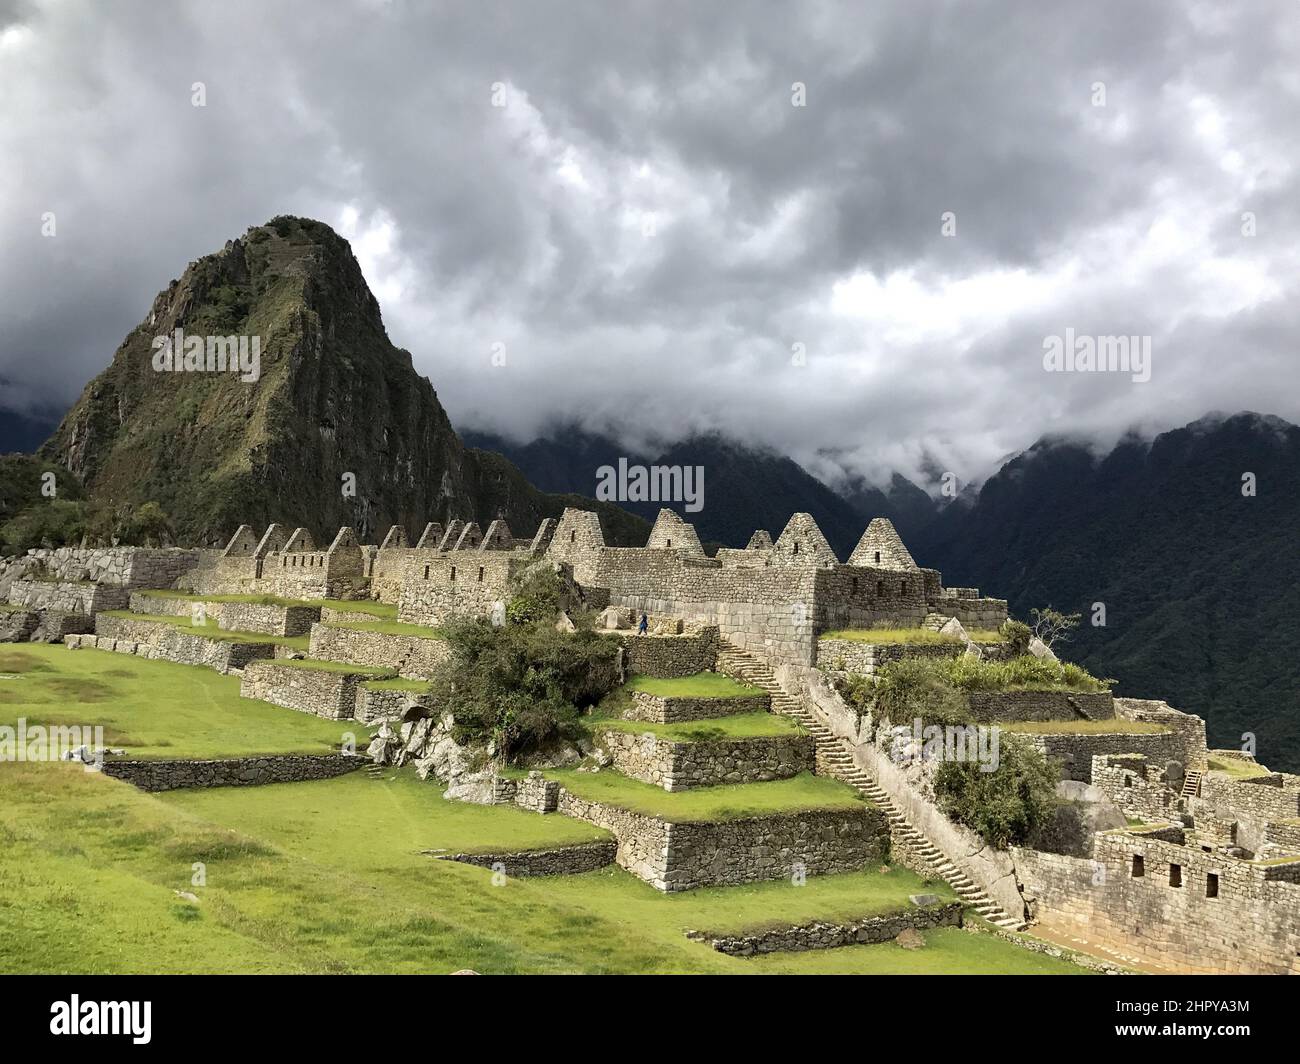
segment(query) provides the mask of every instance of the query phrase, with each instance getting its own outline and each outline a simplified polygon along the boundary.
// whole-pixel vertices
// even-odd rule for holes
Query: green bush
[[[87,506],[82,502],[55,498],[31,504],[5,523],[0,533],[6,553],[15,554],[39,547],[56,547],[77,545],[88,530]]]
[[[561,610],[568,606],[568,597],[562,579],[550,565],[538,565],[528,569],[518,581],[506,610],[507,619],[513,624],[525,624],[544,621],[553,621]]]
[[[582,709],[599,701],[618,683],[618,644],[591,631],[557,632],[548,620],[531,623],[516,623],[497,628],[482,619],[451,624],[442,632],[453,653],[431,688],[454,717],[456,741],[473,745],[494,744],[496,755],[506,763],[559,739],[575,739],[583,733],[579,720]]]
[[[1022,738],[1003,731],[1000,736],[998,768],[985,773],[977,761],[943,761],[933,777],[936,800],[943,812],[955,821],[974,830],[990,845],[999,849],[1025,843],[1054,821],[1059,801],[1056,796],[1057,774],[1037,748]]]
[[[1032,632],[1027,624],[1010,618],[999,628],[999,633],[1005,642],[1009,643],[1014,655],[1018,656],[1027,653]]]
[[[874,713],[898,725],[919,717],[925,725],[962,724],[968,717],[965,699],[933,659],[910,658],[891,663],[878,671],[874,691]]]

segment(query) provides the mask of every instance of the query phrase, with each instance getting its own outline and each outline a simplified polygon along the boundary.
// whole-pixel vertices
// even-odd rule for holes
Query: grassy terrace
[[[670,822],[714,821],[793,812],[811,809],[853,809],[869,803],[850,787],[835,780],[806,773],[784,780],[710,787],[670,793],[659,787],[631,779],[613,771],[581,772],[574,770],[546,770],[544,774],[580,797],[661,818]]]
[[[59,645],[32,644],[0,651],[0,707],[0,724],[15,726],[18,718],[25,718],[29,726],[103,726],[105,745],[123,748],[133,757],[197,759],[275,753],[322,753],[337,749],[345,732],[357,728],[352,722],[336,722],[239,697],[240,679],[193,666],[91,651],[71,651]],[[0,777],[15,766],[2,765]]]
[[[739,739],[799,734],[803,731],[793,720],[777,714],[761,712],[672,724],[664,724],[604,718],[593,721],[599,728],[617,730],[640,735],[648,732],[668,740],[684,742],[695,742],[735,738]]]
[[[377,682],[396,677],[396,670],[392,668],[348,663],[316,659],[275,659],[272,663],[278,667],[292,668],[301,670],[356,674],[372,677]]]
[[[300,607],[326,607],[371,615],[379,619],[397,620],[397,605],[368,600],[295,599],[267,595],[249,594],[220,594],[208,595],[172,590],[151,590],[136,592],[144,596],[202,602],[227,602]]]
[[[1113,719],[1109,720],[1036,721],[999,722],[998,726],[1006,731],[1033,734],[1158,734],[1169,733],[1172,729],[1154,722]]]
[[[1271,774],[1268,769],[1260,765],[1228,757],[1218,758],[1210,757],[1206,760],[1209,771],[1220,772],[1237,779],[1248,779]]]
[[[189,634],[215,640],[243,643],[269,643],[306,651],[309,647],[309,636],[288,637],[226,630],[220,628],[214,621],[200,626],[192,624],[190,618],[179,616],[140,614],[127,611],[104,611],[104,616],[121,618],[127,620],[167,624]]]
[[[917,628],[869,628],[865,629],[843,629],[823,633],[819,638],[825,640],[843,640],[880,645],[909,644],[946,644],[961,645],[962,640],[927,629]],[[1002,638],[998,631],[987,629],[967,629],[967,634],[971,641],[978,643],[1001,643]]]
[[[442,635],[438,630],[429,627],[391,620],[378,620],[371,622],[341,621],[325,622],[327,627],[342,628],[359,631],[401,636],[412,636],[428,639],[441,639]]]
[[[655,678],[643,675],[632,675],[626,685],[626,689],[640,691],[660,697],[709,698],[757,697],[766,693],[760,688],[743,684],[724,674],[704,672],[690,676],[675,678]]]
[[[442,801],[439,788],[404,772],[376,781],[359,774],[314,783],[147,794],[67,765],[15,765],[0,770],[0,831],[7,859],[0,864],[0,970],[67,972],[446,972],[466,967],[482,972],[776,973],[1003,972],[1077,975],[1082,969],[987,937],[956,930],[927,932],[925,949],[909,952],[891,943],[745,960],[723,956],[682,936],[686,928],[731,929],[882,912],[907,907],[906,895],[924,888],[948,897],[941,885],[925,884],[902,869],[810,878],[802,888],[782,882],[663,895],[619,869],[493,885],[490,870],[431,860],[424,850],[525,849],[598,838],[600,831],[568,818]],[[208,864],[208,887],[189,885],[194,860]],[[174,890],[195,890],[197,907],[177,900]]]
[[[395,677],[393,678],[365,681],[364,685],[368,690],[387,691],[418,692],[428,691],[430,681]]]

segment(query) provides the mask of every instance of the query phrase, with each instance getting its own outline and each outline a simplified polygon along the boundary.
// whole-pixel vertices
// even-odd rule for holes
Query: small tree
[[[1073,630],[1079,626],[1081,614],[1064,614],[1049,606],[1043,609],[1031,608],[1032,623],[1031,628],[1033,635],[1050,649],[1055,643],[1068,641]]]

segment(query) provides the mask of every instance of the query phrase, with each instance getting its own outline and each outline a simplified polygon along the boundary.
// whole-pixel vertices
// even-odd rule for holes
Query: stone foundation
[[[964,644],[955,641],[951,643],[873,644],[856,640],[823,638],[818,640],[816,647],[816,666],[820,669],[869,676],[885,665],[905,659],[949,659],[959,657],[964,651]]]
[[[1167,760],[1181,760],[1183,745],[1179,737],[1172,733],[1157,733],[1135,734],[1078,732],[1066,734],[1013,733],[1034,746],[1049,759],[1062,765],[1063,778],[1088,783],[1093,783],[1093,757],[1130,753],[1142,754],[1162,767]]]
[[[308,634],[313,626],[320,618],[320,607],[286,606],[248,603],[231,602],[222,604],[218,621],[219,627],[226,630],[248,632],[290,637]]]

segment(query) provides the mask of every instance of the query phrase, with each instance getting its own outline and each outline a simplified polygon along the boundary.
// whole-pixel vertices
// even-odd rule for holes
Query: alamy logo
[[[630,465],[625,458],[619,458],[617,468],[607,465],[597,469],[597,486],[595,496],[599,501],[616,502],[681,502],[687,512],[699,512],[703,507],[703,489],[704,471],[702,466],[659,466]]]
[[[19,717],[16,726],[0,725],[0,762],[41,762],[67,760],[80,760],[95,768],[102,766],[104,747],[102,726],[61,725],[57,726],[28,725],[25,717]]]
[[[54,1035],[102,1035],[131,1036],[134,1044],[140,1045],[149,1044],[151,1040],[151,1002],[117,1002],[81,1001],[79,995],[73,994],[70,1001],[54,1001],[51,1006],[50,1032]]]
[[[1148,336],[1108,336],[1076,335],[1072,328],[1066,328],[1064,336],[1050,335],[1043,340],[1043,368],[1049,372],[1097,372],[1130,373],[1134,383],[1145,383],[1150,380],[1151,370],[1152,338]]]
[[[977,763],[981,772],[989,773],[997,770],[1000,759],[1000,728],[981,725],[927,725],[919,718],[914,718],[910,732],[906,727],[895,728],[891,752],[892,760],[897,764],[905,766],[917,760],[933,762],[966,762]]]
[[[153,369],[158,372],[227,372],[238,373],[242,382],[254,383],[260,379],[260,336],[237,335],[227,336],[186,336],[181,328],[177,328],[172,335],[156,336],[151,344],[155,352],[152,361]]]

